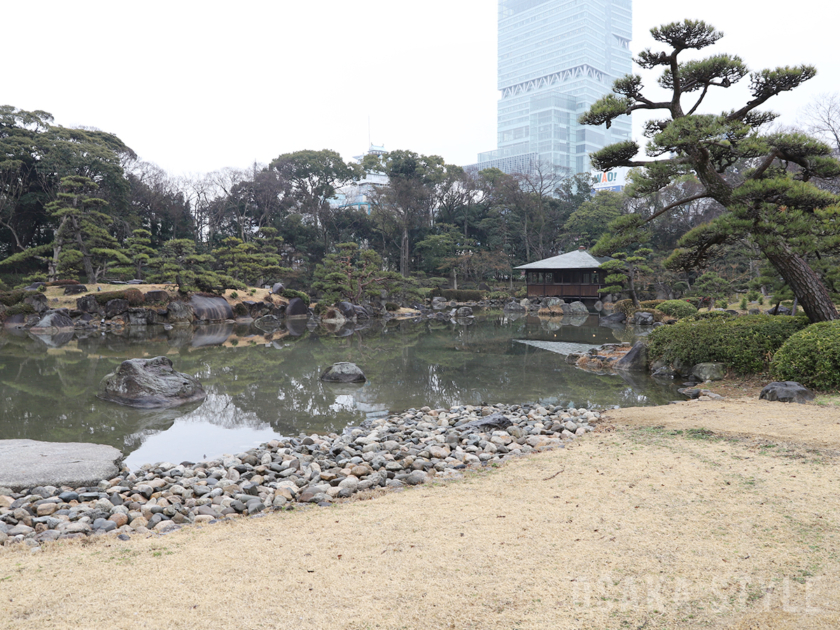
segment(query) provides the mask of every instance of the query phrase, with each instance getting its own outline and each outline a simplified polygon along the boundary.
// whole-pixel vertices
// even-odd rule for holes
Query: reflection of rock
[[[294,318],[290,318],[286,320],[286,326],[291,336],[302,336],[307,330],[307,320],[300,317],[296,317]]]
[[[526,313],[527,308],[518,303],[512,301],[505,304],[504,308],[503,310],[509,313]]]
[[[579,327],[583,325],[587,322],[588,318],[588,313],[581,313],[577,312],[569,315],[564,314],[562,320],[562,324],[570,326]]]
[[[29,332],[30,336],[45,344],[47,347],[58,348],[65,345],[74,339],[75,335],[74,330],[64,330],[63,332],[51,333],[39,333],[31,331]]]
[[[266,315],[254,321],[254,326],[264,332],[273,332],[283,327],[283,323],[280,319],[273,315]]]
[[[209,297],[193,295],[189,302],[196,319],[210,321],[221,321],[233,319],[233,312],[231,307],[227,300],[221,297]]]
[[[466,307],[461,307],[457,309],[456,313],[456,317],[462,318],[469,317],[473,316],[473,312],[471,308],[464,306]]]
[[[163,356],[150,359],[131,359],[123,362],[115,371],[102,378],[97,396],[101,399],[133,407],[171,407],[202,400],[207,396],[204,389],[196,379],[186,374],[175,372],[170,359]]]
[[[472,325],[476,322],[473,317],[456,317],[455,320],[457,324],[464,326],[468,326]]]
[[[320,380],[325,382],[342,383],[362,383],[367,380],[363,372],[356,364],[348,362],[339,362],[334,364],[330,367],[321,375]]]
[[[193,347],[215,346],[222,345],[231,336],[234,327],[234,323],[218,323],[216,324],[202,325],[197,327],[193,334],[191,345]]]

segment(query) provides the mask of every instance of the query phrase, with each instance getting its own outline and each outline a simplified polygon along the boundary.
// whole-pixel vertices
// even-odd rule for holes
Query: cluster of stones
[[[267,510],[288,509],[300,503],[326,506],[364,490],[421,484],[435,477],[457,478],[466,467],[498,464],[513,456],[561,446],[568,440],[592,431],[601,414],[586,409],[500,404],[493,406],[469,406],[433,410],[427,407],[366,422],[365,426],[346,430],[343,434],[315,435],[272,441],[246,452],[200,463],[146,465],[134,472],[124,471],[114,478],[100,481],[96,487],[77,488],[42,486],[0,497],[0,543],[22,542],[36,548],[41,542],[113,532],[123,537],[133,534],[164,533],[190,523],[211,523],[240,515],[256,515]]]

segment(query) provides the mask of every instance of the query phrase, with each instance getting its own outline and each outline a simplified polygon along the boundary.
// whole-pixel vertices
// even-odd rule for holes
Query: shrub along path
[[[665,407],[611,412],[599,430],[556,450],[511,461],[500,468],[468,473],[464,480],[430,484],[325,508],[300,509],[125,541],[111,537],[51,544],[33,555],[23,544],[0,549],[0,628],[287,628],[646,628],[812,629],[840,627],[840,560],[838,556],[840,419],[836,411],[778,403],[728,401],[683,403]]]

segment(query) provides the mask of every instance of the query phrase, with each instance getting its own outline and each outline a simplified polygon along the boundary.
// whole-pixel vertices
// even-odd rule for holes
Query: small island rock
[[[128,406],[146,408],[166,408],[203,400],[207,393],[196,379],[186,374],[176,372],[169,358],[161,356],[151,359],[132,359],[124,361],[115,371],[105,376],[101,381],[97,395],[100,399]]]
[[[339,362],[334,364],[323,373],[320,378],[322,381],[340,383],[363,383],[367,380],[363,372],[356,364],[348,362]]]

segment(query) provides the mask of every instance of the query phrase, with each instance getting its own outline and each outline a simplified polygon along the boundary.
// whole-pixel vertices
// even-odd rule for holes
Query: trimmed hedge
[[[673,325],[658,328],[650,334],[648,350],[651,361],[662,359],[671,363],[679,362],[685,365],[694,365],[706,362],[723,362],[738,374],[760,373],[766,371],[774,354],[790,336],[804,329],[809,323],[806,317],[754,315],[739,317],[718,317],[693,321],[688,318]]]
[[[656,309],[670,316],[680,319],[696,314],[698,310],[694,305],[682,300],[670,300],[663,302],[656,307]]]
[[[296,297],[301,299],[307,306],[311,303],[309,295],[304,292],[291,289],[284,289],[281,293],[282,297],[289,299],[295,298]]]
[[[807,387],[823,390],[840,389],[840,319],[835,321],[815,323],[792,335],[774,355],[770,368],[772,376],[779,380],[799,382]]]
[[[123,299],[127,301],[131,307],[135,307],[143,305],[145,301],[144,294],[138,289],[133,288],[119,291],[101,292],[93,293],[97,302],[103,306],[109,301],[115,299]]]
[[[5,312],[5,316],[11,316],[19,314],[31,314],[35,313],[35,309],[32,305],[23,303],[19,303],[9,307]]]
[[[6,306],[12,306],[21,302],[29,295],[36,295],[37,291],[25,291],[21,289],[16,289],[6,292],[0,292],[0,303]]]
[[[484,296],[484,292],[477,290],[466,290],[444,289],[437,289],[430,293],[430,297],[442,297],[449,301],[453,300],[459,302],[478,301],[482,300]]]

